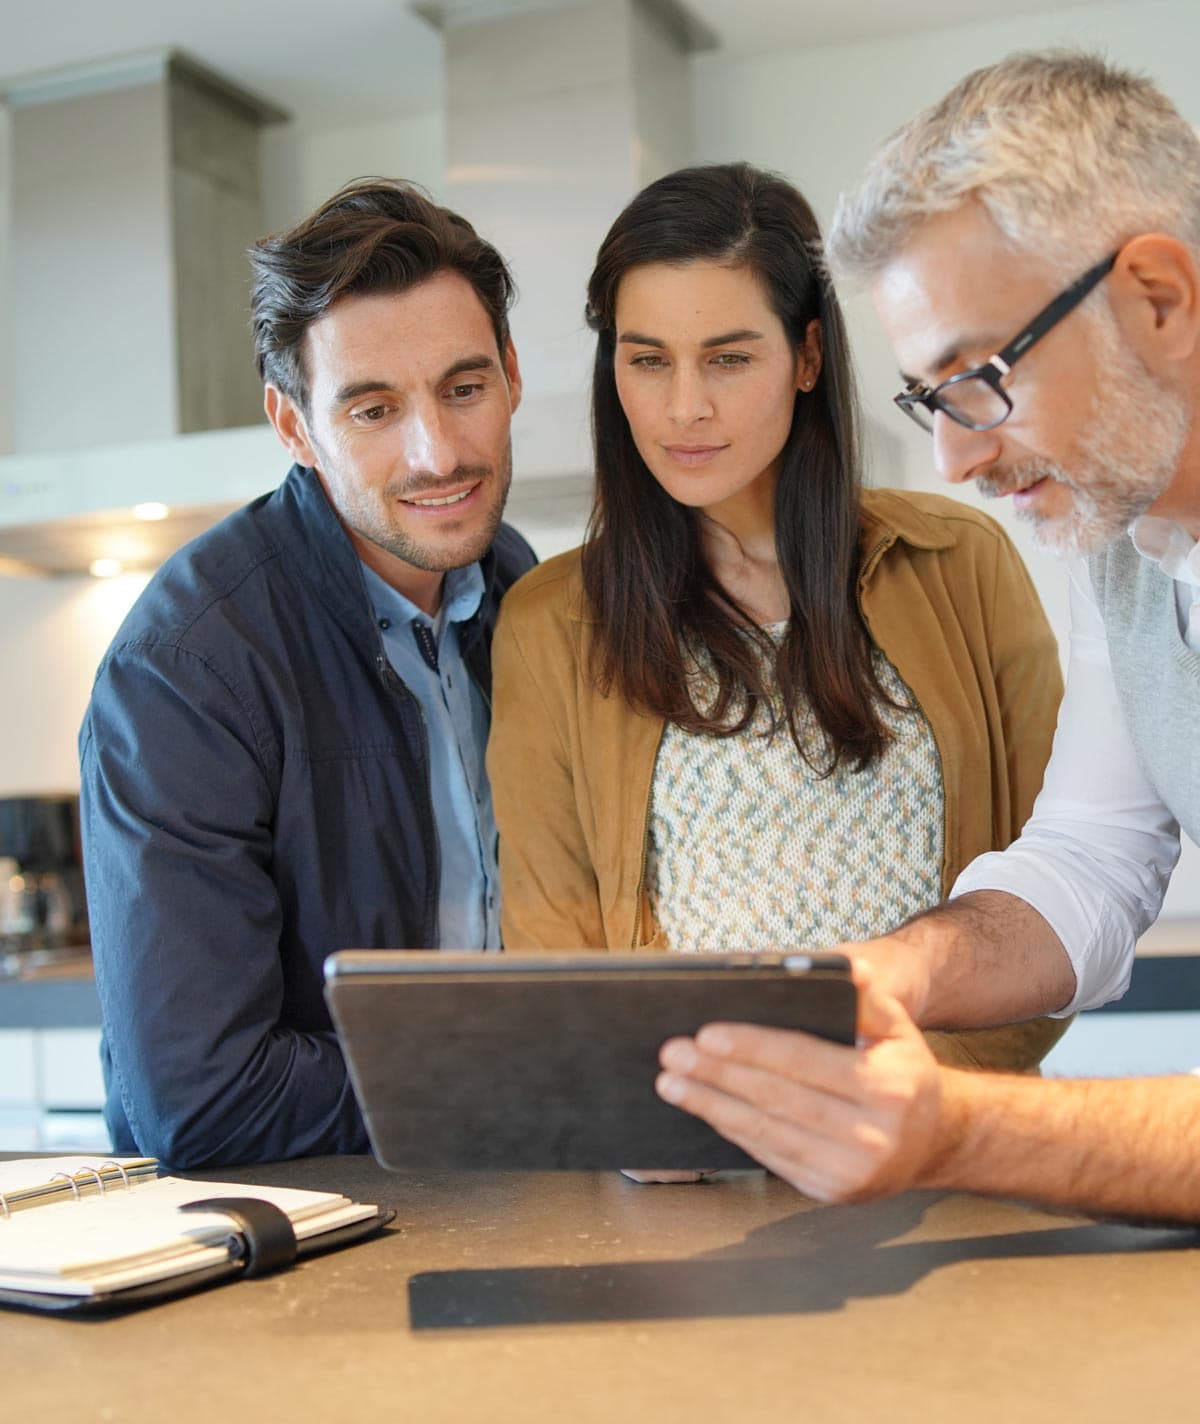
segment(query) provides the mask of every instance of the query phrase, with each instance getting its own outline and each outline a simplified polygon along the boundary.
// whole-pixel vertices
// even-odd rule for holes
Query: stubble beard
[[[1064,519],[1041,516],[1033,509],[1018,510],[1018,517],[1031,523],[1033,540],[1041,549],[1065,557],[1091,554],[1120,537],[1164,492],[1175,475],[1191,426],[1191,412],[1183,397],[1154,379],[1135,355],[1122,345],[1114,323],[1102,319],[1097,334],[1098,365],[1106,372],[1105,390],[1096,392],[1070,468],[1045,459],[1032,459],[1013,466],[1002,467],[977,481],[980,491],[988,497],[1004,496],[1046,478],[1064,486],[1071,492],[1071,511]]]
[[[382,507],[377,503],[339,511],[344,522],[358,535],[413,567],[427,572],[441,573],[477,562],[491,547],[502,520],[512,478],[512,442],[508,442],[497,467],[487,465],[459,466],[449,478],[432,479],[419,477],[388,482],[382,493]],[[490,502],[485,509],[471,512],[471,526],[457,537],[450,529],[438,537],[422,539],[390,520],[387,512],[395,509],[400,501],[440,497],[447,485],[479,481],[482,493]]]

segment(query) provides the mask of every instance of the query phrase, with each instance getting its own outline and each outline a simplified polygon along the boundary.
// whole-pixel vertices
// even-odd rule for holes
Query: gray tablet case
[[[854,1043],[856,1000],[846,961],[837,955],[645,955],[571,954],[529,957],[397,951],[345,951],[326,961],[326,994],[377,1160],[391,1169],[492,1169],[723,1168],[753,1165],[750,1158],[699,1120],[663,1102],[653,1091],[663,1041],[720,1018],[800,1030],[843,1043]]]

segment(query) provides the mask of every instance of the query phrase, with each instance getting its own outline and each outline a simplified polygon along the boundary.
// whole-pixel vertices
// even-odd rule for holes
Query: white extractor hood
[[[126,570],[150,568],[230,510],[277,484],[287,461],[271,428],[264,425],[184,435],[127,445],[43,455],[13,456],[0,460],[0,559],[5,573],[85,574],[95,559],[114,559]],[[136,518],[134,508],[165,504],[167,517],[150,520]]]

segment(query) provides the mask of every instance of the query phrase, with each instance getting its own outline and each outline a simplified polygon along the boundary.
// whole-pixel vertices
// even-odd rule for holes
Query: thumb
[[[854,977],[858,990],[858,1034],[860,1039],[873,1040],[902,1038],[917,1029],[901,1002],[874,985],[872,966],[861,962],[856,968]]]

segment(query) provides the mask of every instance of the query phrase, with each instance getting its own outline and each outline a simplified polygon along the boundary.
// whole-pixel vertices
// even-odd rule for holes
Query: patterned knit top
[[[815,950],[884,933],[941,898],[944,794],[939,755],[928,723],[891,663],[876,649],[874,666],[881,685],[901,707],[880,706],[880,716],[893,735],[881,757],[860,773],[844,763],[824,779],[804,763],[785,725],[768,737],[769,711],[763,707],[742,734],[721,738],[667,725],[659,748],[652,785],[646,882],[656,920],[671,949],[693,952],[762,951],[787,948]],[[711,666],[700,661],[695,676],[711,683]],[[786,622],[765,629],[776,643],[783,637]],[[817,735],[815,717],[800,729]]]

